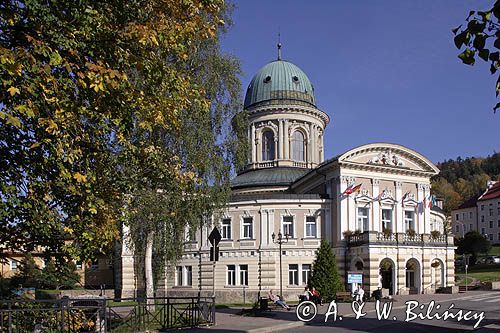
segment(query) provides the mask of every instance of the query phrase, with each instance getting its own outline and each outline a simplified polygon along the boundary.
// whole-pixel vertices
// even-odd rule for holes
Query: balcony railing
[[[361,233],[355,234],[346,237],[347,246],[357,246],[365,244],[385,244],[398,245],[439,246],[447,246],[448,244],[453,245],[453,235],[441,235],[434,237],[429,234],[419,234],[411,235],[404,233],[394,233],[388,234],[375,231],[369,231]]]

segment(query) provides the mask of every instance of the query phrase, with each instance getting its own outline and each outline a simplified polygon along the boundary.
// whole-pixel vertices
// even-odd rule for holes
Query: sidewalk
[[[297,319],[295,311],[295,306],[291,311],[281,310],[265,312],[260,316],[240,315],[241,308],[218,309],[216,315],[216,326],[185,330],[186,332],[207,333],[211,332],[236,333],[262,333],[283,331],[304,326],[304,323]],[[407,300],[417,299],[421,302],[427,303],[432,300],[443,301],[452,299],[459,300],[468,294],[463,293],[451,295],[440,294],[426,295],[398,295],[394,297],[394,306],[399,307],[403,306]],[[338,313],[346,317],[352,317],[351,303],[338,303]],[[318,314],[324,314],[328,308],[328,303],[322,306],[318,306]],[[324,317],[319,316],[313,321],[324,320]]]

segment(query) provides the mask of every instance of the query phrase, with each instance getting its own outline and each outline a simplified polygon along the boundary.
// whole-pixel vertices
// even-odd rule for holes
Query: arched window
[[[265,161],[274,160],[275,158],[275,149],[274,134],[272,131],[268,130],[263,133],[262,140],[262,160]]]
[[[304,136],[301,131],[296,131],[293,133],[292,140],[292,159],[296,161],[305,161],[305,153]]]

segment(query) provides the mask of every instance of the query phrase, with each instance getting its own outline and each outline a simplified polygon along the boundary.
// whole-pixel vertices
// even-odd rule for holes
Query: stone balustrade
[[[352,247],[367,244],[407,245],[428,246],[446,246],[449,244],[453,244],[453,235],[441,235],[434,237],[429,234],[419,234],[411,235],[404,233],[395,233],[387,234],[375,231],[367,231],[362,233],[353,234],[346,239],[348,246]]]

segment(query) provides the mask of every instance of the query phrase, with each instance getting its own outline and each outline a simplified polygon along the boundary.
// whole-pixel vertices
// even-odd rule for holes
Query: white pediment
[[[355,148],[341,155],[338,159],[339,163],[349,163],[360,166],[363,165],[367,167],[380,167],[414,171],[427,172],[435,174],[440,172],[434,164],[422,155],[415,151],[399,145],[382,143],[374,143]]]

